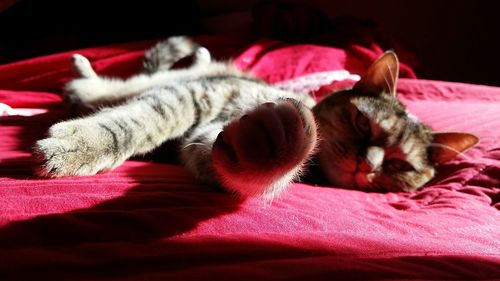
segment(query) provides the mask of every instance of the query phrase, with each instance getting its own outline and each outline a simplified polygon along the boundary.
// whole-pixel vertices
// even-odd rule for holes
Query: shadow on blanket
[[[192,192],[172,191],[171,183],[167,188],[162,188],[162,184],[137,184],[120,197],[100,203],[90,208],[84,209],[79,209],[65,213],[44,215],[27,220],[14,222],[0,229],[0,249],[43,247],[66,247],[86,243],[118,242],[122,241],[139,242],[161,238],[166,238],[183,233],[196,227],[198,222],[236,211],[242,200],[233,195],[208,191],[198,192],[199,196]],[[16,163],[29,163],[30,159],[17,159]],[[198,206],[203,212],[197,211]],[[140,173],[140,171],[134,171],[131,173]],[[107,188],[105,183],[102,188]],[[9,160],[3,163],[9,164]]]
[[[93,177],[48,180],[34,178],[32,172],[33,162],[28,152],[31,145],[45,133],[48,124],[35,122],[42,116],[18,118],[19,129],[11,132],[27,146],[0,163],[0,177],[15,178],[11,183],[22,198],[8,199],[20,204],[13,215],[20,217],[28,213],[31,218],[11,222],[0,228],[0,275],[3,280],[32,280],[36,279],[55,280],[146,280],[214,279],[224,277],[228,280],[330,280],[334,276],[344,280],[385,279],[397,276],[402,279],[442,279],[455,280],[459,271],[461,279],[473,279],[479,276],[496,276],[499,258],[489,256],[437,254],[413,256],[398,251],[397,246],[390,241],[363,240],[353,244],[340,240],[324,240],[329,233],[314,231],[314,226],[303,232],[289,232],[285,223],[278,231],[275,225],[257,223],[262,213],[234,196],[213,190],[210,186],[194,184],[187,175],[175,176],[183,169],[168,165],[166,171],[149,171],[160,167],[156,164],[134,165],[126,164],[126,169]],[[278,224],[287,222],[278,205],[261,211]],[[368,246],[386,251],[366,254],[361,249]],[[70,200],[80,200],[89,206],[95,201],[95,205],[83,209],[81,203]],[[244,228],[250,219],[257,228]],[[31,204],[39,199],[44,205]],[[225,220],[225,215],[230,215],[233,219]],[[226,225],[235,222],[239,225]]]

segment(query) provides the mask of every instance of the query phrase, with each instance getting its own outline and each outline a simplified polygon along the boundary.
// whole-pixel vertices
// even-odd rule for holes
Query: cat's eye
[[[415,170],[413,166],[409,163],[408,162],[398,158],[394,158],[384,161],[384,168],[390,171],[399,172],[406,172],[413,171]]]
[[[355,126],[359,133],[363,135],[364,136],[370,136],[371,134],[371,126],[370,121],[365,115],[358,111],[357,112],[354,122]]]

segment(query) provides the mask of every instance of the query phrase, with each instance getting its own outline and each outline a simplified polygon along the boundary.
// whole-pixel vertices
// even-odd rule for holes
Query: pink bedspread
[[[70,78],[70,52],[0,66],[0,102],[10,107],[0,119],[0,277],[4,280],[343,280],[396,280],[400,279],[439,280],[500,280],[500,88],[482,86],[401,78],[398,88],[402,99],[416,116],[440,130],[466,130],[481,137],[481,143],[461,157],[441,167],[439,176],[421,191],[410,193],[371,193],[301,184],[295,184],[280,198],[269,204],[256,199],[241,200],[197,182],[179,165],[132,160],[112,172],[86,177],[54,179],[41,179],[33,176],[30,146],[43,135],[50,124],[68,116],[59,93],[61,85]],[[297,84],[314,88],[319,96],[327,88],[339,88],[351,82],[331,80],[331,71],[348,70],[347,79],[353,73],[360,73],[382,50],[355,47],[347,50],[309,45],[290,46],[276,42],[262,42],[249,46],[223,38],[200,38],[218,57],[237,56],[235,63],[269,81],[290,87]],[[90,58],[98,72],[124,76],[139,70],[141,53],[153,42],[141,42],[79,51]],[[402,76],[415,78],[409,67],[402,66]]]

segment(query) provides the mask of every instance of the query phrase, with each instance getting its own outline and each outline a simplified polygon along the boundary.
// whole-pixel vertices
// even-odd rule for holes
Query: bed
[[[113,171],[92,176],[41,180],[33,175],[34,164],[29,150],[34,141],[44,136],[49,124],[70,117],[71,109],[65,105],[61,92],[62,85],[71,78],[70,63],[72,51],[27,60],[0,66],[0,275],[3,280],[455,280],[500,280],[500,88],[476,85],[417,79],[410,65],[403,63],[398,94],[412,113],[438,130],[467,131],[480,136],[482,142],[462,156],[441,166],[437,177],[424,188],[413,193],[371,193],[295,182],[283,196],[270,203],[257,199],[242,199],[197,182],[179,165],[171,161],[153,161],[154,157],[135,158]],[[199,36],[199,40],[219,58],[233,57],[236,65],[279,87],[311,94],[320,99],[326,92],[349,86],[383,50],[378,45],[341,48],[311,44],[291,44],[269,40],[248,43],[225,37]],[[142,53],[155,41],[142,41],[77,50],[90,59],[98,73],[125,77],[139,70]]]

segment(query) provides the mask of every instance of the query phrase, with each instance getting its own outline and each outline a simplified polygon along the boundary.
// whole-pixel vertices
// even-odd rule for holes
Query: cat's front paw
[[[113,160],[104,153],[98,149],[100,139],[96,130],[79,120],[62,122],[55,125],[50,128],[48,138],[40,140],[35,145],[33,154],[38,164],[36,172],[39,176],[48,177],[78,176],[83,175],[93,175],[110,165]]]
[[[312,153],[315,147],[317,138],[316,125],[311,111],[298,101],[289,99],[274,103],[267,103],[260,106],[240,119],[232,122],[220,133],[213,147],[213,156],[214,166],[223,183],[227,188],[244,195],[270,195],[271,197],[280,192],[294,179],[304,163]]]

